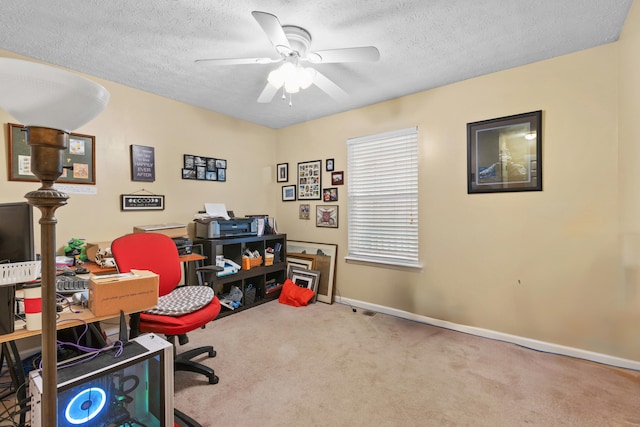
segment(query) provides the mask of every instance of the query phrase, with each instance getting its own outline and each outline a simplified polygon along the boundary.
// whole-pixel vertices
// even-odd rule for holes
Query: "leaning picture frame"
[[[312,297],[311,302],[314,303],[317,301],[317,293],[319,281],[321,276],[321,272],[317,270],[306,269],[302,269],[294,267],[289,269],[288,278],[297,285],[303,287],[310,289],[314,292],[314,296]]]
[[[57,179],[56,183],[96,185],[95,150],[95,137],[90,135],[70,133],[68,147],[61,153],[63,170],[61,176]],[[40,182],[31,171],[31,147],[27,144],[26,133],[26,126],[8,123],[8,181],[17,181]]]
[[[530,191],[542,191],[542,110],[475,122],[467,124],[467,163],[468,193],[484,193]]]
[[[287,240],[287,260],[304,266],[299,267],[311,270],[317,270],[321,272],[317,293],[317,300],[329,304],[333,303],[338,245],[304,241]],[[290,270],[298,265],[290,266]],[[305,264],[310,267],[304,267]],[[313,262],[308,261],[313,260]]]

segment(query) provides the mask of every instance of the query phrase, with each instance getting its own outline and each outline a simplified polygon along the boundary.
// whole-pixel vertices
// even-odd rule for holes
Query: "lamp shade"
[[[28,61],[8,58],[0,58],[0,106],[25,126],[35,126],[56,129],[70,132],[89,122],[105,109],[110,97],[109,93],[105,88],[98,84],[75,74],[50,66]]]

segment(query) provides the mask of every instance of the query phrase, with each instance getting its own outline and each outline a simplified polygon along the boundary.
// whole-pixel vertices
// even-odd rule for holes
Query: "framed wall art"
[[[308,204],[300,204],[299,209],[299,219],[309,220],[310,218],[310,205]]]
[[[338,205],[316,205],[316,226],[319,227],[338,228]]]
[[[298,163],[297,178],[297,196],[299,200],[321,200],[321,160],[317,160],[315,161],[304,162]]]
[[[63,166],[63,172],[55,183],[82,184],[94,185],[96,173],[95,168],[95,137],[90,135],[70,133],[68,148],[62,152]],[[31,171],[31,150],[26,139],[26,126],[8,123],[8,130],[9,145],[8,149],[9,173],[8,180],[13,181],[19,181],[40,182]]]
[[[468,193],[514,192],[521,191],[542,191],[542,110],[487,120],[467,124],[468,186]]]
[[[326,188],[324,189],[323,190],[323,200],[326,202],[338,201],[338,189],[336,188]]]
[[[288,185],[286,186],[282,186],[282,201],[295,201],[296,199],[296,186],[294,185]]]
[[[333,158],[329,159],[326,159],[325,164],[326,171],[330,172],[333,171],[334,171],[334,163],[335,163]]]
[[[287,259],[309,267],[299,267],[311,270],[316,270],[321,271],[317,294],[318,301],[331,304],[333,300],[337,254],[337,245],[303,241],[287,240]],[[289,269],[300,266],[289,264]],[[309,260],[314,262],[308,263]]]
[[[282,163],[277,165],[277,182],[288,182],[288,163]]]
[[[184,154],[183,159],[182,178],[192,180],[218,181],[222,182],[226,181],[227,160],[188,154]]]
[[[138,181],[151,182],[155,181],[155,151],[154,147],[143,146],[139,145],[130,145],[131,167],[131,181]]]
[[[331,177],[332,181],[332,185],[343,185],[344,183],[344,172],[342,171],[332,172]]]

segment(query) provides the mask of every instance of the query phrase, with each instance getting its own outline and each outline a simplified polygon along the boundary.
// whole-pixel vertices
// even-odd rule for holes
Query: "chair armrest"
[[[206,265],[208,266],[198,267],[197,266],[196,271],[211,272],[223,271],[224,270],[222,267],[215,265]]]

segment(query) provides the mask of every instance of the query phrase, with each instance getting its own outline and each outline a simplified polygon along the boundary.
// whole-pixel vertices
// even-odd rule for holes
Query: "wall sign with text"
[[[132,181],[140,181],[151,182],[155,181],[155,168],[154,147],[143,146],[139,145],[130,145],[131,153],[131,177]]]
[[[127,195],[123,194],[121,197],[121,211],[146,210],[164,210],[165,204],[164,206],[165,195],[149,195],[131,194]]]

